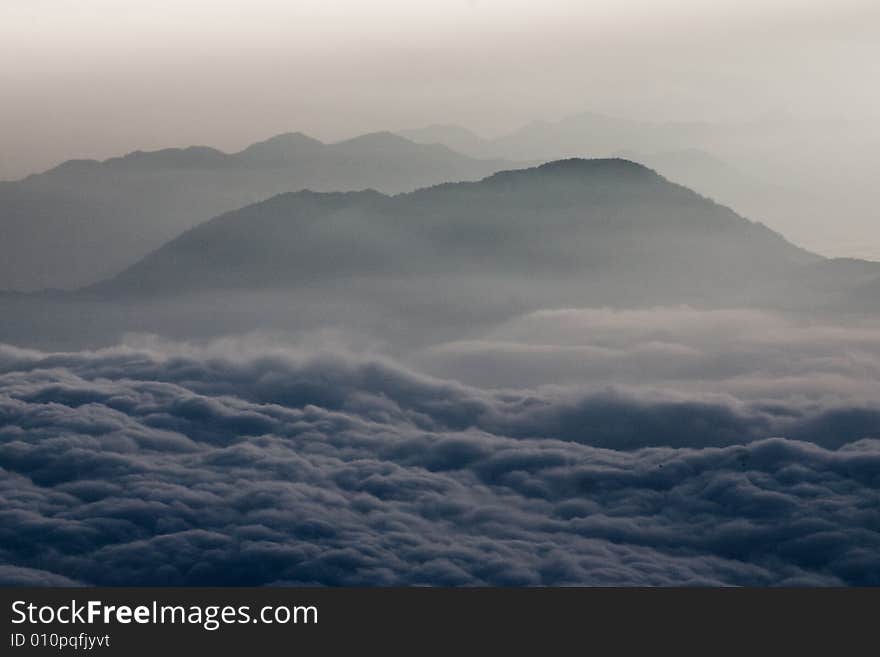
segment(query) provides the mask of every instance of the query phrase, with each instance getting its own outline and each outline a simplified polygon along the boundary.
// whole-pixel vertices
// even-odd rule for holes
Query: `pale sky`
[[[133,150],[199,144],[235,149],[278,132],[300,130],[329,141],[372,130],[409,128],[437,122],[459,124],[493,135],[533,119],[553,119],[586,110],[652,120],[743,120],[768,112],[872,119],[880,114],[880,2],[865,0],[371,0],[0,0],[0,179],[16,178],[73,157],[108,157]]]

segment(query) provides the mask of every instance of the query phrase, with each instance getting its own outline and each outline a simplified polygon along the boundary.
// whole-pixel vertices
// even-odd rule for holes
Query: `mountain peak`
[[[514,180],[522,181],[531,180],[546,180],[599,179],[610,178],[618,181],[625,180],[653,180],[661,178],[655,171],[639,163],[620,158],[597,158],[593,159],[577,158],[571,158],[547,162],[536,167],[499,172],[490,176],[487,180],[508,182]]]
[[[324,147],[324,143],[301,132],[289,132],[273,136],[265,140],[252,144],[235,155],[252,160],[264,160],[274,162],[284,162],[288,161],[303,151],[313,151]]]
[[[413,141],[389,131],[378,131],[376,132],[368,133],[338,142],[332,145],[340,148],[363,147],[375,148],[378,147],[403,147],[415,145]]]
[[[617,157],[610,158],[571,158],[551,161],[540,165],[537,169],[546,172],[565,172],[588,173],[602,172],[625,173],[654,173],[651,169],[637,162],[628,159]]]
[[[427,157],[443,159],[456,158],[471,159],[467,156],[456,152],[444,145],[433,143],[420,143],[388,131],[381,131],[366,134],[333,144],[331,147],[350,156],[365,157]]]
[[[28,178],[37,178],[41,176],[63,176],[93,173],[108,169],[136,171],[166,169],[188,169],[211,168],[221,165],[225,162],[226,154],[216,149],[205,146],[190,146],[183,148],[169,148],[149,151],[143,150],[136,150],[126,154],[102,160],[90,159],[80,159],[68,160],[41,174],[35,174]]]
[[[135,169],[168,168],[193,168],[210,167],[223,163],[226,157],[224,153],[216,149],[205,146],[192,146],[183,148],[169,148],[153,151],[138,150],[121,157],[106,160],[103,164],[109,166],[118,165]]]

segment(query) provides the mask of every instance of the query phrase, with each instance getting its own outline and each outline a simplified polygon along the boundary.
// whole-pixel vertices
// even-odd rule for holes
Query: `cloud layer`
[[[14,584],[75,582],[106,585],[299,584],[358,585],[431,584],[635,584],[880,584],[880,437],[877,409],[792,401],[768,403],[721,396],[687,398],[614,389],[596,391],[559,387],[516,391],[474,387],[422,375],[387,359],[326,351],[284,349],[245,341],[198,348],[175,343],[58,354],[1,348],[0,359],[0,581]]]
[[[600,308],[544,310],[520,316],[472,338],[435,345],[415,356],[413,363],[419,368],[482,386],[534,386],[551,383],[604,384],[609,381],[628,386],[644,385],[696,392],[716,391],[751,399],[805,399],[850,403],[855,399],[873,403],[880,399],[880,322],[870,317],[840,318],[790,315],[762,310],[734,309],[703,310],[683,306],[634,310],[613,310]]]

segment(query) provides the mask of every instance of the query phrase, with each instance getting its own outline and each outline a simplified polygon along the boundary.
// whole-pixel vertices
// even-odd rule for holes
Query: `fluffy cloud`
[[[877,410],[871,406],[824,405],[802,400],[767,403],[721,395],[702,396],[555,387],[516,391],[480,388],[421,375],[387,359],[275,348],[246,341],[200,348],[163,344],[55,354],[0,348],[0,579],[7,583],[167,584],[261,584],[280,583],[372,585],[411,584],[880,584],[880,447]]]
[[[412,356],[412,362],[421,369],[483,386],[529,386],[565,382],[597,387],[610,381],[627,386],[649,385],[692,393],[714,391],[748,399],[806,399],[827,402],[860,400],[873,403],[880,399],[880,323],[875,318],[804,316],[746,309],[703,310],[685,307],[617,310],[596,308],[545,310],[517,317],[472,338],[434,345]]]

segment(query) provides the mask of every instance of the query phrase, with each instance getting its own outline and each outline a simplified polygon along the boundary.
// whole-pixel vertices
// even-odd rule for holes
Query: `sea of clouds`
[[[48,352],[0,346],[0,582],[10,584],[193,585],[323,584],[328,585],[691,585],[880,585],[880,326],[871,322],[823,323],[753,311],[703,311],[673,307],[648,311],[552,310],[519,317],[472,338],[395,354],[337,339],[284,339],[253,335],[194,344],[142,337],[94,351]]]

